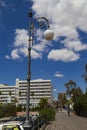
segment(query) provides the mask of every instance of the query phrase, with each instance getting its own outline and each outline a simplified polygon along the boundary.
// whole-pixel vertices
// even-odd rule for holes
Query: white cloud
[[[13,41],[14,48],[11,53],[11,57],[13,59],[18,59],[24,57],[22,56],[26,57],[28,55],[28,51],[29,41],[28,42],[29,37],[28,32],[24,29],[17,29],[15,30],[15,34],[14,43]],[[48,43],[44,40],[43,40],[39,43],[35,44],[32,46],[30,47],[32,47],[31,52],[31,56],[33,59],[37,59],[37,58],[41,59],[42,57],[42,53],[44,49],[45,51],[46,46],[50,44]],[[37,40],[40,41],[40,40],[39,36]],[[8,59],[7,57],[8,60],[10,57],[10,55]],[[42,35],[40,36],[39,34],[40,38]]]
[[[51,59],[57,61],[62,61],[66,62],[75,61],[79,59],[79,57],[80,59],[79,54],[75,53],[71,50],[64,48],[63,49],[57,50],[51,50],[49,54],[48,55],[48,59]]]
[[[16,47],[20,46],[24,46],[28,47],[28,41],[29,37],[28,36],[28,32],[24,29],[17,29],[16,28],[15,33],[14,46]]]
[[[75,61],[79,59],[80,57],[80,51],[85,50],[87,50],[87,45],[82,43],[79,38],[79,35],[77,29],[78,28],[84,31],[85,32],[87,32],[87,23],[86,25],[87,17],[87,0],[54,0],[56,1],[51,0],[47,1],[48,0],[33,0],[34,4],[33,3],[32,9],[36,12],[35,15],[36,17],[40,16],[44,16],[48,18],[51,22],[51,28],[53,29],[55,36],[54,40],[56,40],[57,41],[60,36],[63,36],[67,38],[65,39],[69,39],[68,42],[64,41],[63,40],[64,46],[66,49],[55,50],[51,50],[51,52],[49,52],[48,59],[50,59],[64,61],[68,62],[69,61]],[[73,38],[73,42],[72,40]],[[77,52],[79,53],[76,53]]]
[[[7,7],[7,5],[4,0],[0,0],[0,6],[3,7]]]
[[[28,55],[28,51],[27,47],[20,47],[19,49],[19,53],[25,57]]]
[[[12,59],[16,60],[14,59],[20,59],[19,52],[18,54],[18,49],[16,49],[12,51],[11,54]]]
[[[34,2],[33,7],[32,7],[35,12],[36,12],[36,16],[45,16],[50,20],[52,20],[53,24],[51,25],[55,25],[52,28],[57,25],[57,28],[55,28],[55,31],[58,32],[57,30],[61,30],[61,27],[66,26],[68,29],[68,26],[74,27],[74,28],[78,27],[86,31],[87,31],[87,27],[86,23],[87,19],[87,0],[72,0],[74,1],[70,0],[54,0],[56,1],[51,0],[47,1],[47,0],[42,1],[44,0],[33,0]],[[86,25],[86,29],[85,27]]]
[[[56,72],[54,76],[57,77],[63,77],[65,76],[61,73],[60,72]]]
[[[38,59],[36,58],[42,59],[42,54],[39,52],[34,51],[36,50],[32,50],[31,53],[33,59]]]
[[[23,56],[26,57],[28,54],[28,48],[27,50],[28,46],[28,32],[24,29],[17,29],[15,30],[15,34],[14,43],[13,41],[14,48],[11,53],[11,58],[15,60],[16,59],[20,59],[22,55]]]
[[[85,50],[87,50],[87,44],[80,41],[79,35],[77,29],[78,28],[84,31],[85,32],[87,32],[87,0],[31,0],[33,1],[33,5],[32,8],[34,12],[35,10],[35,17],[43,16],[49,19],[51,28],[54,32],[55,35],[54,40],[54,41],[58,41],[60,36],[64,36],[66,38],[64,41],[60,41],[64,46],[65,48],[58,50],[50,50],[49,48],[50,51],[48,55],[48,59],[52,59],[53,60],[58,61],[58,60],[66,62],[75,61],[79,59],[80,59],[80,51]],[[22,54],[23,57],[27,56],[28,40],[28,32],[24,29],[16,29],[15,32],[14,46],[14,50],[12,51],[11,56],[13,59],[20,58]],[[41,59],[43,55],[41,54],[45,51],[48,50],[48,46],[52,46],[51,41],[50,43],[45,41],[42,36],[42,32],[41,30],[37,30],[37,32],[35,32],[35,36],[37,37],[34,42],[35,42],[32,48],[31,55],[31,57],[35,59],[39,58]],[[27,0],[26,0],[26,1],[30,2]],[[17,51],[16,49],[17,47]]]
[[[7,54],[5,57],[6,59],[10,59],[10,58]]]
[[[78,52],[83,50],[87,50],[87,44],[83,44],[81,41],[77,40],[72,40],[70,41],[66,41],[65,44],[66,47],[75,51],[79,51]]]

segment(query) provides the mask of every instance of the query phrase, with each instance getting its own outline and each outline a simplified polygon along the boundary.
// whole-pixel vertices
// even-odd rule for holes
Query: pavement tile
[[[45,130],[87,130],[87,118],[80,117],[73,114],[72,113],[69,117],[66,111],[65,113],[64,111],[62,112],[57,112],[56,115],[55,120],[49,123],[46,128]]]

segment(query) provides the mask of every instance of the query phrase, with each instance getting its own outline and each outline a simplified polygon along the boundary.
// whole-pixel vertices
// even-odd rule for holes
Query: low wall
[[[26,114],[26,112],[17,112],[17,116],[25,116]],[[35,112],[32,111],[28,114],[31,115],[36,115],[37,114],[38,116],[39,113],[35,111]]]

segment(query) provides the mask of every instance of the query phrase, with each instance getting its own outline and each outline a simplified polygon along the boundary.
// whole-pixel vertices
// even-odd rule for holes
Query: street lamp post
[[[29,15],[29,39],[28,54],[28,69],[27,84],[27,92],[26,107],[26,118],[24,126],[24,130],[30,130],[31,128],[31,124],[29,122],[29,111],[30,97],[30,87],[31,73],[30,68],[31,68],[30,64],[31,66],[31,46],[33,45],[34,35],[34,26],[35,22],[38,22],[39,26],[41,29],[46,28],[48,29],[44,32],[44,38],[47,40],[52,40],[54,36],[54,35],[53,31],[49,29],[49,22],[47,18],[43,17],[36,18],[33,22],[32,11],[33,10],[30,10]]]
[[[53,92],[54,97],[53,97],[55,101],[56,99],[56,90],[55,86],[53,90],[54,94]]]

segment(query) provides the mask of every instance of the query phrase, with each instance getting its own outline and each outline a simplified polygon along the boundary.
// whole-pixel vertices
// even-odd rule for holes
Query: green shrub
[[[13,104],[0,104],[0,118],[5,117],[11,116],[15,116],[16,114],[16,106]]]
[[[22,106],[20,105],[17,106],[17,111],[19,112],[20,111],[21,112],[22,110]]]
[[[55,119],[55,109],[53,108],[48,108],[50,107],[46,108],[45,108],[39,111],[40,114],[42,115],[46,115],[47,117],[47,121],[51,121]]]
[[[85,94],[80,97],[78,99],[74,105],[74,109],[76,114],[80,116],[87,117],[87,94]]]

